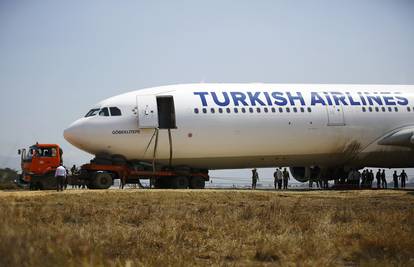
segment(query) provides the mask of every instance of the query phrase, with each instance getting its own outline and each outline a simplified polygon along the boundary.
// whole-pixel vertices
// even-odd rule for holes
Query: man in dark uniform
[[[387,186],[386,176],[385,173],[385,169],[383,169],[381,175],[382,188],[385,188],[386,190]]]
[[[371,189],[372,187],[373,182],[374,178],[374,174],[372,168],[369,173],[369,177],[367,185],[367,188]]]
[[[406,175],[405,171],[404,169],[400,175],[401,183],[401,188],[405,188],[406,187],[407,173]]]
[[[361,188],[365,188],[367,184],[367,182],[369,179],[369,174],[368,170],[363,170],[362,174],[361,175]]]
[[[381,171],[379,168],[376,174],[377,188],[377,189],[381,188]]]
[[[283,189],[287,189],[288,185],[288,180],[289,182],[290,177],[289,173],[286,168],[284,168],[283,175]]]
[[[252,171],[252,189],[256,189],[257,180],[259,179],[258,174],[256,169],[255,167]]]
[[[394,171],[393,177],[394,187],[396,189],[398,189],[398,178],[397,171]]]

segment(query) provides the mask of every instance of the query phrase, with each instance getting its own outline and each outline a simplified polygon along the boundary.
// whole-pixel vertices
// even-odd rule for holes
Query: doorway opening
[[[161,97],[157,97],[158,117],[159,130],[160,129],[173,129],[177,128],[176,125],[175,110],[174,105],[174,101],[172,96],[159,96]]]

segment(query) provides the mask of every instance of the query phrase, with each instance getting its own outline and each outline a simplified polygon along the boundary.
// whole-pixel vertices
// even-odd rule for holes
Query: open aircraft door
[[[344,126],[345,124],[344,114],[342,105],[331,105],[333,106],[327,105],[327,112],[328,122],[328,126]]]
[[[154,128],[158,128],[159,126],[157,100],[155,95],[140,95],[136,97],[137,104],[138,126],[140,128],[150,128],[148,129]]]

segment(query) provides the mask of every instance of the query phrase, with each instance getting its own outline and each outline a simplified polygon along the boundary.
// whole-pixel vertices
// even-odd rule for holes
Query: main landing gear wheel
[[[101,173],[99,172],[94,175],[94,176],[91,189],[108,189],[112,184],[112,176],[108,173]]]
[[[205,187],[205,182],[204,178],[196,176],[195,176],[190,179],[190,188],[193,189],[204,189]]]
[[[176,189],[187,189],[189,185],[189,182],[187,177],[183,176],[177,176],[173,178],[172,177],[171,184],[171,188]]]

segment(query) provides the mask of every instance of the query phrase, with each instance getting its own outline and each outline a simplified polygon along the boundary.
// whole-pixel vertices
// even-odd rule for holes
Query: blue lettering
[[[223,101],[220,101],[217,96],[215,92],[211,92],[212,97],[216,105],[217,104],[219,106],[228,106],[230,104],[230,100],[227,92],[222,92],[224,99]]]
[[[346,92],[346,94],[348,97],[350,104],[350,105],[354,106],[361,105],[361,103],[356,101],[357,100],[354,100],[352,95],[350,94],[352,93]]]
[[[362,93],[360,92],[358,92],[358,94],[362,103],[362,105],[366,105],[367,104],[365,99]]]
[[[272,106],[272,101],[270,97],[268,92],[264,92],[265,97],[268,105],[271,106]]]
[[[374,105],[374,102],[379,105],[383,105],[382,100],[380,96],[376,96],[368,95],[366,97],[369,104],[370,105]],[[377,94],[376,92],[375,94]]]
[[[202,103],[202,106],[207,106],[206,95],[208,95],[208,92],[193,92],[194,95],[196,95],[200,96],[200,99]]]
[[[332,101],[328,93],[326,92],[324,92],[324,94],[327,100],[329,106],[333,105],[332,104]]]
[[[239,101],[243,106],[247,106],[249,104],[246,101],[246,95],[244,93],[240,92],[230,92],[231,95],[235,106],[239,106]]]
[[[265,106],[265,103],[261,100],[259,98],[260,92],[255,92],[253,95],[251,92],[247,92],[248,96],[252,106],[256,106],[256,101],[259,105],[264,106]]]
[[[397,104],[402,105],[408,105],[409,102],[407,98],[400,96],[395,96],[395,97],[397,100]],[[400,93],[395,93],[398,94],[402,94]]]
[[[290,91],[289,93],[288,91],[287,94],[289,101],[291,105],[295,105],[294,101],[297,100],[299,100],[302,106],[306,105],[305,104],[305,102],[303,98],[301,93],[300,92],[296,92],[297,95],[295,96],[291,95]]]
[[[326,104],[322,97],[316,92],[311,92],[311,105],[313,106],[317,104],[326,105]]]
[[[396,103],[393,96],[386,96],[390,94],[389,92],[385,92],[381,94],[383,94],[383,97],[382,97],[384,101],[385,105],[396,105]]]
[[[346,97],[340,92],[331,92],[332,95],[335,103],[336,105],[340,105],[341,102],[344,106],[348,105],[346,101],[345,100]]]
[[[287,100],[284,96],[283,98],[283,93],[281,92],[272,92],[271,96],[275,99],[274,104],[278,105],[279,106],[283,106],[287,105]]]

